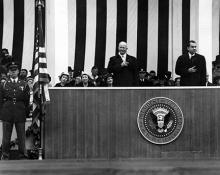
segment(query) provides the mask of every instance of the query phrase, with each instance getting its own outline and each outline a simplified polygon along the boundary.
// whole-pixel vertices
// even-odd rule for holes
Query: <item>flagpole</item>
[[[37,18],[35,28],[36,26],[35,35],[35,50],[33,60],[33,74],[34,78],[33,91],[33,115],[32,124],[36,124],[39,125],[40,134],[38,150],[38,160],[42,160],[45,154],[45,116],[46,102],[48,103],[50,100],[48,88],[49,79],[49,75],[47,69],[46,52],[45,48],[44,27],[42,22],[43,20],[42,12],[44,7],[44,1],[40,0],[36,0],[36,13]]]
[[[41,160],[44,158],[45,152],[45,145],[44,141],[45,133],[44,123],[45,119],[45,112],[43,108],[43,95],[42,95],[44,86],[43,88],[43,86],[41,82],[39,85],[40,104],[39,109],[40,107],[40,114],[39,118],[40,126],[40,147],[38,151],[39,155],[38,154],[38,159]],[[44,2],[41,0],[37,0],[36,7],[37,5],[37,13],[38,19],[37,17],[38,23],[37,21],[38,27],[38,32],[42,32],[42,9],[44,6]],[[42,44],[40,40],[40,46]]]
[[[39,160],[42,160],[44,158],[45,154],[45,144],[44,139],[45,141],[44,137],[45,139],[45,129],[44,125],[45,127],[44,121],[45,123],[45,113],[43,107],[43,101],[41,100],[40,111],[41,111],[40,114],[41,112],[40,121],[40,134],[41,132],[40,141],[39,156]],[[41,90],[40,97],[41,95],[40,99],[42,99],[43,99],[42,94],[43,86],[44,85],[40,84],[40,92]]]

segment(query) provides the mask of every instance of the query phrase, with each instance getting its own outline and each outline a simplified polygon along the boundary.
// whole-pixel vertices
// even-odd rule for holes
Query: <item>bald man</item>
[[[138,78],[137,63],[136,58],[127,54],[128,47],[126,42],[123,41],[119,43],[118,49],[118,53],[117,55],[110,58],[108,65],[108,69],[109,73],[113,73],[113,80],[114,86],[122,87],[137,86],[138,84]]]

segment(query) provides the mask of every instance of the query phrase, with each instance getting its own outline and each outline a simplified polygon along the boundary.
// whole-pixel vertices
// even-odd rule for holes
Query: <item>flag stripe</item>
[[[109,60],[110,57],[115,53],[116,47],[116,29],[117,11],[117,0],[110,0],[112,1],[107,0],[107,22],[106,39],[106,50],[105,59],[106,57],[105,63],[105,67],[107,67]]]
[[[169,24],[169,0],[159,0],[159,14],[158,31],[158,68],[157,73],[158,71],[158,76],[160,76],[164,74],[168,69],[168,42]]]
[[[35,13],[33,13],[35,9],[35,1],[31,0],[25,0],[24,3],[25,6],[24,11],[24,38],[23,49],[22,64],[22,68],[24,68],[28,70],[31,70],[32,68],[32,60],[34,48],[34,33],[35,17]]]
[[[135,58],[137,55],[137,22],[138,14],[137,16],[138,10],[138,1],[136,0],[137,1],[132,0],[128,0],[127,15],[127,40],[128,50],[128,54],[133,55]]]
[[[84,71],[87,73],[91,72],[90,71],[92,66],[94,66],[95,53],[96,33],[96,0],[87,0],[86,5],[86,20],[87,18],[86,23],[86,43],[85,54]]]
[[[45,2],[46,1],[37,1],[35,0],[35,1],[37,5],[35,9],[35,13],[38,15],[35,15],[36,19],[35,28],[35,44],[33,62],[34,63],[33,70],[34,74],[33,97],[33,113],[32,124],[34,124],[39,120],[45,115],[45,102],[50,100],[49,97],[48,87],[49,86],[45,85],[49,83],[49,79],[47,71],[46,57],[45,48],[45,37],[44,33],[45,25],[43,18],[45,18],[44,14],[45,14],[44,6]]]
[[[218,33],[218,37],[219,41],[218,46],[218,54],[220,54],[220,1],[218,1],[219,4],[218,5],[219,9],[218,7],[218,23],[217,21],[218,27],[217,28],[219,32]],[[213,9],[213,11],[214,11],[214,10]],[[216,37],[216,36],[215,35],[215,37]]]
[[[183,23],[182,28],[182,52],[185,53],[187,52],[187,43],[190,39],[190,0],[182,0],[182,25]]]
[[[190,40],[193,40],[198,41],[199,37],[199,27],[198,29],[199,23],[199,5],[200,1],[199,3],[200,0],[193,0],[191,1],[190,2]],[[197,47],[199,47],[199,42],[198,45]]]
[[[147,43],[148,41],[147,48],[148,46],[147,51],[147,71],[149,71],[153,70],[157,71],[158,57],[158,14],[159,0],[148,0],[148,38]]]
[[[127,39],[127,5],[128,7],[127,2],[127,0],[117,0],[117,21],[116,38],[116,45],[117,47],[120,41],[125,41],[126,43]],[[119,52],[118,51],[116,47],[116,51],[115,53]]]
[[[84,70],[85,52],[86,33],[86,0],[76,0],[76,38],[75,55],[75,59],[74,70]]]
[[[107,16],[107,0],[97,0],[97,15],[96,13],[97,21],[96,32],[95,57],[95,64],[93,64],[99,67],[97,68],[103,68],[105,65],[105,61],[106,43],[106,34]]]
[[[68,41],[69,46],[68,47],[68,65],[72,67],[74,66],[75,58],[75,46],[76,32],[75,28],[76,30],[76,1],[72,1],[68,0],[68,20],[69,18],[68,23],[68,35],[70,39]]]
[[[213,1],[212,7],[213,9],[212,13],[213,17],[212,30],[212,41],[213,39],[212,45],[213,49],[212,50],[212,60],[213,62],[216,58],[216,55],[220,54],[219,53],[220,45],[219,41],[220,43],[220,34],[219,36],[220,28],[220,1]]]
[[[18,0],[20,1],[14,0],[14,27],[13,44],[12,55],[16,61],[20,64],[22,63],[23,46],[24,28],[24,0]]]
[[[138,21],[137,38],[137,59],[139,68],[141,68],[146,69],[147,63],[147,49],[148,31],[148,0],[138,0]]]
[[[2,48],[2,44],[3,34],[3,16],[4,12],[3,9],[4,11],[3,6],[3,0],[0,0],[0,48]]]
[[[3,13],[4,11],[3,20],[4,24],[3,25],[3,36],[2,47],[8,49],[10,55],[12,52],[13,38],[14,22],[14,0],[3,0],[3,9],[4,7]]]
[[[173,73],[171,77],[176,78],[175,70],[175,66],[177,58],[182,54],[182,0],[170,0],[170,4],[169,23],[169,45],[168,70],[172,72]]]

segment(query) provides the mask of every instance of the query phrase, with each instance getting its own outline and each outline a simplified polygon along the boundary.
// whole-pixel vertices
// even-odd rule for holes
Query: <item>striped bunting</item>
[[[29,0],[0,0],[0,48],[7,48],[9,52],[9,54],[13,56],[18,63],[22,65],[22,68],[24,68],[28,70],[32,70],[32,66],[34,47],[34,41],[35,7],[35,1]]]
[[[182,25],[182,23],[178,23],[178,29],[181,29],[181,33],[178,31],[174,31],[178,34],[172,35],[173,29],[170,24],[176,19],[170,15],[174,11],[175,5],[181,6],[183,9],[175,10],[175,14],[179,17],[182,17],[182,21],[185,21],[189,19],[190,13],[186,15],[188,11],[184,9],[186,8],[190,7],[190,0],[184,1],[184,6],[182,7],[182,0],[127,0],[68,0],[68,37],[68,58],[61,58],[64,59],[68,59],[68,64],[63,67],[58,67],[54,69],[62,69],[58,72],[66,71],[68,66],[72,67],[76,70],[84,71],[90,73],[92,66],[96,65],[101,69],[107,67],[109,58],[117,53],[117,49],[119,41],[126,41],[128,44],[128,54],[135,56],[137,59],[139,68],[147,69],[147,71],[154,70],[160,75],[167,71],[172,71],[175,66],[175,61],[179,55],[181,55],[190,36],[190,25]],[[175,46],[175,52],[171,49],[176,41],[182,41],[180,45]],[[48,21],[48,26],[52,25],[51,21]],[[55,78],[57,78],[59,74],[58,75],[56,70]],[[51,7],[55,4],[50,3]],[[50,35],[48,35],[48,39],[50,40]],[[174,38],[174,36],[178,36],[178,38]],[[169,42],[171,38],[173,42]]]
[[[33,123],[36,123],[37,119],[43,115],[44,115],[45,111],[44,110],[45,106],[45,102],[50,101],[49,95],[48,88],[49,79],[47,69],[47,63],[46,59],[45,44],[43,32],[43,25],[42,20],[44,3],[40,0],[35,1],[37,2],[37,9],[36,13],[37,13],[36,27],[35,50],[34,58],[33,63],[33,74],[34,78],[33,93]]]

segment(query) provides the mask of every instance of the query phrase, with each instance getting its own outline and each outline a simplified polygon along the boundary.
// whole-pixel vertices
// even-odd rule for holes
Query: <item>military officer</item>
[[[2,120],[3,126],[3,131],[2,150],[2,154],[1,159],[3,160],[7,160],[9,159],[10,147],[10,143],[13,126],[14,124],[16,129],[18,139],[19,153],[19,158],[23,159],[27,157],[27,155],[25,145],[25,124],[26,118],[29,112],[28,113],[29,97],[29,87],[25,81],[21,80],[18,78],[19,72],[19,66],[16,62],[11,62],[8,66],[8,71],[9,77],[7,81],[3,84],[0,87],[0,120]]]

